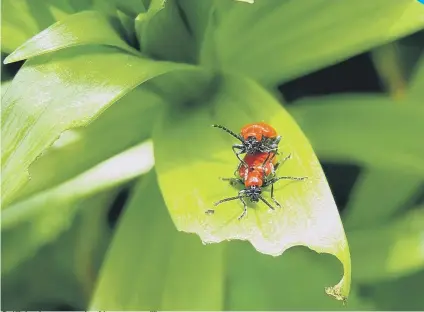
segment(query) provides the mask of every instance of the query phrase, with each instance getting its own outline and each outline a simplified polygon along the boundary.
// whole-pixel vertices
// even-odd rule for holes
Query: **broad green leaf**
[[[5,82],[1,82],[1,94],[2,98],[3,96],[6,92],[9,87],[10,87],[11,83],[11,81],[3,81]]]
[[[223,260],[223,246],[204,246],[196,236],[177,232],[168,214],[157,184],[153,170],[137,187],[133,196],[121,219],[117,230],[101,270],[96,290],[93,296],[89,309],[128,310],[222,310],[223,306],[224,267]]]
[[[179,62],[194,63],[194,54],[193,41],[189,32],[182,18],[178,5],[176,1],[158,0],[152,0],[147,12],[139,14],[135,21],[136,30],[141,49],[143,53],[153,58]]]
[[[95,10],[111,17],[117,17],[117,9],[134,18],[138,14],[145,11],[143,4],[141,0],[115,0],[111,1],[95,0],[44,0],[41,2],[37,2],[30,0],[2,0],[2,19],[1,24],[2,28],[1,32],[2,42],[1,48],[2,52],[11,53],[26,41],[48,27],[72,14],[82,11],[91,10]]]
[[[27,180],[28,176],[27,171],[29,165],[48,147],[53,143],[62,132],[68,129],[86,125],[97,117],[110,105],[142,83],[160,75],[177,70],[188,71],[201,71],[195,66],[165,62],[157,62],[124,53],[113,47],[88,46],[62,50],[52,54],[44,55],[28,60],[15,77],[8,91],[2,98],[2,118],[1,122],[2,156],[2,202],[3,208],[8,203]],[[21,92],[24,87],[26,92]]]
[[[106,222],[109,205],[119,189],[113,189],[84,199],[78,203],[78,212],[69,217],[70,228],[62,232],[55,241],[42,247],[31,257],[13,270],[6,273],[2,272],[2,308],[10,310],[25,310],[29,308],[43,310],[57,310],[60,303],[67,303],[74,308],[81,308],[86,307],[88,298],[91,294],[100,266],[103,257],[111,238],[111,232]],[[2,248],[2,257],[15,253],[19,250],[24,249],[28,241],[24,235],[11,237],[9,233],[1,236],[8,244]],[[27,231],[27,224],[21,224],[14,234]],[[12,239],[14,244],[9,244]],[[60,287],[57,286],[60,279]]]
[[[226,75],[216,80],[215,91],[201,107],[199,103],[189,109],[171,108],[154,130],[153,137],[158,179],[165,201],[175,224],[179,230],[198,234],[204,243],[215,243],[234,239],[247,240],[261,253],[277,256],[292,246],[304,245],[316,251],[334,254],[344,265],[344,276],[341,282],[333,288],[328,288],[327,292],[341,300],[348,296],[350,285],[350,260],[348,246],[338,212],[323,172],[309,143],[294,121],[272,96],[252,81],[236,76]],[[217,207],[213,215],[204,214],[207,210],[214,209],[213,203],[221,199],[237,195],[237,190],[217,178],[222,177],[231,177],[238,164],[237,159],[231,149],[231,144],[236,143],[225,133],[209,126],[215,123],[222,124],[237,131],[243,124],[262,120],[272,125],[284,136],[281,148],[284,157],[292,152],[292,159],[285,163],[279,175],[296,176],[307,176],[308,180],[294,183],[281,182],[276,184],[275,196],[283,208],[270,211],[265,205],[249,206],[247,217],[239,221],[237,217],[242,213],[242,204],[238,201],[229,202]],[[265,194],[265,198],[269,200],[269,195]]]
[[[340,270],[340,265],[334,257],[319,255],[304,248],[292,248],[281,258],[271,258],[256,252],[247,244],[238,242],[230,244],[227,249],[227,264],[226,303],[225,310],[232,311],[288,311],[292,310],[305,311],[312,310],[316,311],[335,310],[340,310],[340,304],[327,296],[322,296],[322,287],[336,281]],[[347,306],[342,310],[374,310],[371,305],[360,298],[353,285]]]
[[[424,176],[424,164],[422,160],[424,156],[424,145],[420,143],[418,134],[424,133],[424,109],[423,105],[402,105],[384,96],[376,95],[340,95],[312,98],[303,100],[288,109],[295,118],[313,145],[318,155],[324,159],[334,161],[349,161],[376,168],[401,171],[405,174]],[[403,104],[413,104],[414,101],[408,100]]]
[[[392,218],[394,213],[405,205],[411,197],[419,190],[423,182],[423,178],[418,176],[405,174],[396,170],[380,170],[371,168],[362,173],[355,185],[353,190],[350,196],[344,219],[344,224],[347,229],[373,227],[376,225],[386,223],[388,219]]]
[[[79,201],[94,194],[110,189],[132,180],[151,169],[153,165],[152,144],[148,142],[136,146],[97,165],[74,178],[67,181],[55,187],[35,195],[8,207],[2,211],[2,238],[3,248],[10,251],[2,256],[2,272],[7,272],[29,257],[42,246],[56,239],[58,235],[69,227],[75,213],[79,206]],[[20,241],[26,241],[19,249],[18,247]]]
[[[216,11],[213,25],[205,35],[205,40],[201,54],[202,64],[234,71],[251,77],[266,85],[272,86],[301,76],[336,63],[380,45],[424,28],[424,6],[415,0],[358,0],[354,2],[318,0],[313,1],[263,0],[250,5],[233,1],[216,1]]]
[[[424,207],[420,206],[391,223],[348,232],[349,240],[352,252],[352,257],[353,269],[355,273],[355,281],[363,283],[372,283],[401,277],[424,269],[423,237],[424,221]]]
[[[16,195],[15,202],[46,189],[51,188],[72,178],[105,160],[128,149],[149,138],[159,109],[159,100],[153,95],[139,87],[127,94],[86,127],[69,130],[62,133],[58,140],[39,157],[29,168],[31,178],[24,188]],[[140,106],[140,102],[145,103]]]
[[[27,40],[52,24],[61,19],[74,12],[67,0],[44,0],[41,2],[35,2],[31,0],[3,0],[1,4],[2,17],[1,20],[1,52],[10,53]]]
[[[196,71],[188,72],[183,75],[179,72],[175,71],[146,82],[143,86],[143,88],[160,96],[166,104],[174,106],[177,105],[189,106],[194,105],[209,95],[213,90],[214,86],[212,82],[214,78],[214,74],[211,72],[206,72],[201,75]]]
[[[98,45],[115,46],[131,53],[137,54],[138,52],[126,44],[116,32],[109,18],[99,12],[93,11],[85,11],[70,16],[54,24],[40,33],[33,37],[22,45],[5,59],[5,64],[30,58],[39,55],[74,46],[87,45]]]

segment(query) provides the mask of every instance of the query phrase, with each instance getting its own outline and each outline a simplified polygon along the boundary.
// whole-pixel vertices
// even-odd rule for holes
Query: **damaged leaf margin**
[[[349,294],[351,279],[351,268],[349,248],[339,214],[330,189],[318,160],[310,144],[295,121],[277,101],[261,87],[254,82],[237,76],[223,75],[217,82],[208,102],[188,110],[170,110],[153,132],[153,139],[155,146],[155,160],[158,176],[158,181],[172,218],[178,230],[198,234],[204,243],[216,243],[236,239],[249,241],[257,251],[277,257],[292,246],[304,245],[317,252],[334,254],[342,263],[344,275],[341,281],[335,286],[325,288],[326,293],[345,303]],[[248,205],[248,215],[240,221],[236,219],[242,213],[242,204],[236,200],[214,207],[213,203],[221,199],[237,195],[237,190],[220,180],[219,177],[231,177],[237,164],[237,160],[230,147],[236,142],[227,134],[209,126],[215,123],[222,124],[236,131],[249,122],[264,121],[274,126],[283,137],[280,147],[283,157],[289,153],[293,156],[281,168],[277,176],[308,176],[306,181],[276,183],[275,196],[283,207],[272,212],[264,205]],[[214,209],[215,213],[211,215],[204,214],[208,209]],[[173,155],[172,162],[169,161],[169,154]],[[269,199],[269,195],[264,192],[265,199]]]

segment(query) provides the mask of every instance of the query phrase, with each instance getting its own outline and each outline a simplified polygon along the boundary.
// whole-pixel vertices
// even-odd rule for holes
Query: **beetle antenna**
[[[213,124],[212,127],[214,127],[219,128],[223,130],[234,137],[242,142],[243,142],[243,139],[238,135],[234,133],[234,132],[227,128],[221,125],[215,124]]]
[[[238,199],[240,199],[240,196],[234,196],[236,197],[231,197],[223,199],[215,203],[214,202],[214,206],[218,206],[220,204],[224,202],[230,201]]]

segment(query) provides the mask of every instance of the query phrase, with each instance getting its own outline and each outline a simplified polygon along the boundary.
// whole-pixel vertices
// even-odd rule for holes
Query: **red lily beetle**
[[[236,178],[221,178],[225,181],[230,181],[231,184],[241,184],[245,187],[236,196],[223,199],[215,203],[214,206],[218,206],[221,203],[238,199],[243,203],[243,212],[238,219],[242,219],[247,213],[247,205],[244,199],[246,197],[252,202],[258,202],[260,200],[267,205],[270,209],[275,210],[275,208],[261,196],[263,187],[271,186],[271,198],[278,207],[282,207],[274,197],[274,183],[282,179],[302,181],[301,180],[307,179],[307,177],[276,176],[276,171],[281,164],[282,164],[292,156],[290,154],[278,163],[274,153],[258,153],[253,155],[245,154],[244,161],[249,167],[243,166],[240,163],[236,172]],[[213,213],[215,210],[207,210],[206,213]]]
[[[264,122],[258,122],[245,125],[241,129],[240,134],[235,133],[229,129],[221,125],[214,124],[212,127],[220,128],[234,137],[239,140],[242,144],[234,144],[232,147],[233,151],[239,160],[246,166],[248,165],[241,159],[239,155],[245,153],[251,155],[258,153],[272,153],[270,152],[278,153],[278,145],[281,139],[281,136],[279,136],[274,128],[268,124]]]

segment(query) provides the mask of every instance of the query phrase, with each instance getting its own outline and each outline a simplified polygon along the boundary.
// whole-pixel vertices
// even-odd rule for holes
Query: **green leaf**
[[[1,38],[2,36],[1,52],[10,53],[27,40],[52,24],[61,19],[74,12],[73,8],[69,5],[68,0],[46,0],[36,3],[31,0],[22,0],[18,1],[12,0],[3,0],[1,4],[2,15],[1,24]]]
[[[305,311],[312,310],[316,311],[331,310],[340,310],[339,303],[326,296],[322,296],[322,287],[336,281],[340,270],[340,265],[334,257],[319,255],[305,248],[293,248],[287,251],[282,259],[276,259],[257,253],[246,243],[236,242],[227,247],[227,270],[226,305],[224,310],[233,311],[288,311],[292,310]],[[347,310],[374,310],[370,304],[359,298],[357,291],[352,287],[347,306]]]
[[[144,5],[142,0],[113,0],[117,9],[118,9],[127,15],[132,18],[135,18],[139,13],[147,11]]]
[[[135,21],[136,30],[141,49],[143,53],[153,58],[173,61],[177,62],[194,63],[194,54],[193,41],[189,32],[180,14],[179,8],[176,1],[158,0],[152,0],[146,13],[142,13],[138,15]]]
[[[97,286],[89,310],[107,309],[114,310],[221,310],[223,305],[223,246],[204,246],[196,236],[177,232],[168,214],[157,184],[153,170],[137,187],[133,196],[120,221],[114,238],[101,271]]]
[[[284,1],[262,0],[250,5],[233,1],[216,1],[214,24],[205,35],[205,40],[201,54],[202,64],[234,71],[251,77],[266,85],[272,86],[301,76],[336,63],[380,45],[424,28],[424,6],[415,0],[358,0],[354,2],[317,0],[313,1]]]
[[[1,97],[3,97],[3,96],[6,92],[9,87],[10,87],[11,83],[11,81],[3,81],[5,82],[1,82]]]
[[[402,61],[401,55],[400,51],[402,47],[399,43],[399,41],[395,41],[378,47],[371,51],[371,56],[376,70],[380,78],[381,83],[386,91],[395,99],[401,99],[404,95],[406,87],[406,69]]]
[[[401,171],[405,174],[424,176],[424,164],[422,160],[424,156],[424,146],[417,137],[417,133],[424,133],[424,107],[405,101],[401,104],[384,96],[378,95],[335,95],[302,100],[297,104],[288,109],[295,118],[313,145],[318,155],[324,159],[333,161],[354,162],[367,166],[376,168]]]
[[[119,189],[113,189],[86,198],[79,202],[76,208],[79,212],[69,217],[70,228],[62,233],[55,241],[42,247],[31,257],[13,270],[2,274],[2,307],[11,310],[24,310],[29,308],[43,310],[57,310],[59,303],[66,303],[75,308],[84,308],[87,304],[87,299],[91,294],[96,277],[100,268],[101,262],[111,238],[111,231],[108,227],[106,220],[109,206]],[[11,254],[15,254],[20,250],[24,250],[28,242],[33,243],[24,235],[16,235],[20,232],[25,233],[28,228],[28,224],[22,224],[12,232],[2,233],[2,240],[8,242],[3,247],[2,259],[9,258]],[[38,231],[44,231],[41,226]],[[57,286],[60,279],[60,287]],[[19,289],[26,291],[16,291]]]
[[[423,237],[424,219],[424,207],[420,206],[391,223],[369,228],[348,232],[349,241],[352,251],[352,262],[354,267],[355,277],[355,281],[363,283],[373,283],[392,279],[411,274],[424,269]]]
[[[9,271],[36,252],[40,247],[56,239],[58,235],[69,227],[81,200],[95,194],[115,187],[131,180],[150,170],[153,165],[152,144],[148,142],[136,146],[97,165],[77,176],[55,187],[35,195],[8,207],[3,210],[1,223],[2,227],[3,247],[10,251],[2,256],[2,272]],[[21,240],[26,243],[19,247]]]
[[[423,51],[423,33],[422,31],[415,34],[387,44],[378,47],[371,51],[371,55],[377,72],[383,85],[390,93],[393,98],[400,100],[404,99],[407,94],[408,83],[419,65],[418,62]]]
[[[343,299],[348,296],[350,285],[350,260],[348,246],[334,200],[319,163],[309,143],[294,121],[272,96],[252,81],[228,75],[216,81],[215,92],[207,103],[186,109],[170,109],[154,131],[155,160],[159,183],[166,203],[175,224],[179,230],[198,234],[204,243],[215,243],[235,239],[248,240],[259,252],[275,256],[282,254],[287,249],[296,245],[304,245],[318,252],[332,253],[344,264],[344,276],[341,282],[333,288],[326,289],[338,299]],[[250,206],[247,216],[240,221],[236,219],[242,212],[240,201],[234,201],[217,207],[214,215],[204,214],[209,209],[214,208],[213,203],[223,198],[235,196],[238,192],[229,185],[219,180],[218,177],[231,177],[238,164],[237,159],[231,149],[231,144],[235,142],[226,134],[209,126],[215,123],[222,124],[237,131],[243,124],[262,120],[272,125],[283,135],[282,150],[285,155],[292,152],[293,158],[285,163],[280,174],[291,176],[307,176],[309,180],[292,183],[277,182],[275,196],[283,207],[272,212],[262,205]]]
[[[159,110],[159,102],[158,98],[139,87],[126,95],[108,109],[88,126],[63,132],[55,143],[42,154],[29,168],[31,179],[21,191],[15,196],[14,203],[36,193],[53,187],[80,174],[103,161],[130,148],[151,137],[151,130],[156,119],[156,115]],[[140,102],[145,103],[140,106]]]
[[[121,32],[122,32],[126,40],[130,46],[135,47],[137,46],[137,39],[135,30],[134,25],[134,19],[129,16],[121,11],[119,10],[118,9],[117,14],[123,29]]]
[[[142,0],[111,0],[107,1],[99,0],[68,0],[72,6],[76,10],[74,11],[94,10],[104,13],[111,16],[116,15],[116,11],[119,10],[123,12],[129,16],[134,17],[141,12],[145,12],[145,7]]]
[[[114,29],[109,18],[101,13],[94,11],[85,11],[70,16],[54,24],[40,33],[33,37],[22,45],[5,59],[5,64],[22,60],[47,53],[74,46],[87,45],[100,45],[115,46],[131,53],[137,54],[138,52],[126,44],[120,37]]]
[[[411,176],[395,170],[387,171],[389,170],[369,169],[362,173],[355,185],[349,199],[346,216],[343,218],[345,227],[349,229],[354,228],[362,228],[373,227],[376,225],[385,223],[388,219],[392,218],[394,213],[402,207],[417,191],[421,186],[423,179],[414,175]]]
[[[178,0],[178,5],[184,13],[187,23],[189,31],[192,36],[194,41],[196,54],[198,54],[201,49],[202,44],[205,39],[205,32],[207,27],[209,23],[210,17],[213,11],[212,9],[214,4],[213,1],[182,0]],[[196,62],[198,62],[199,55],[196,55]]]
[[[18,1],[12,0],[4,0],[2,3],[2,11],[3,13],[1,22],[2,30],[2,40],[1,51],[7,53],[11,53],[26,41],[48,27],[72,14],[82,11],[91,10],[95,10],[111,17],[116,17],[118,9],[133,18],[138,14],[145,11],[142,0],[113,0],[109,1],[97,0],[93,1],[81,0],[45,0],[37,3],[31,0],[22,0]]]
[[[14,79],[8,91],[2,99],[2,119],[1,123],[2,155],[1,161],[2,167],[2,209],[12,200],[16,193],[26,182],[28,177],[27,168],[45,149],[53,143],[62,132],[68,129],[86,125],[100,115],[106,108],[140,84],[153,78],[175,70],[192,71],[200,71],[198,67],[167,62],[157,62],[123,53],[115,48],[109,47],[88,46],[62,50],[55,53],[41,56],[32,59],[25,63]],[[25,86],[25,92],[21,91]]]

